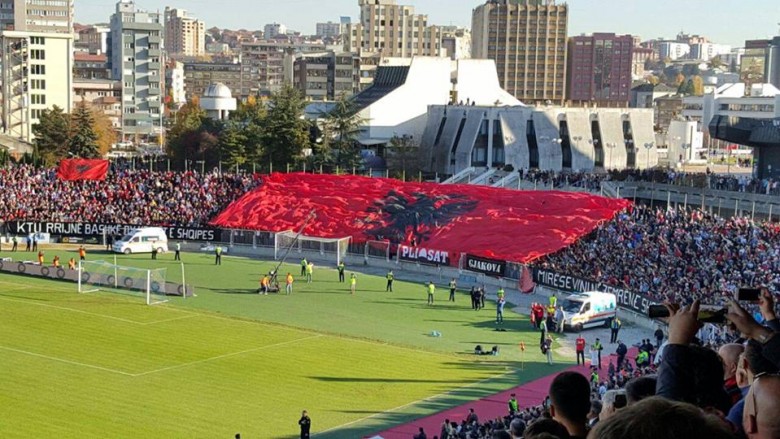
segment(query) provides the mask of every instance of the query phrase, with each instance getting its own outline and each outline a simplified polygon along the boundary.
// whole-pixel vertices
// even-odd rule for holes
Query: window
[[[32,75],[44,75],[46,74],[45,69],[46,66],[44,65],[32,64],[34,65],[31,65],[30,71]]]

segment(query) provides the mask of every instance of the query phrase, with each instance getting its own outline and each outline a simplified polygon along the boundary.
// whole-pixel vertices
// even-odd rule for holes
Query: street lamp
[[[650,151],[653,149],[654,145],[654,143],[650,142],[652,143],[645,143],[644,146],[646,148],[647,152],[647,164],[646,168],[648,169],[650,168],[649,163],[650,165],[650,158],[649,160],[650,155]]]

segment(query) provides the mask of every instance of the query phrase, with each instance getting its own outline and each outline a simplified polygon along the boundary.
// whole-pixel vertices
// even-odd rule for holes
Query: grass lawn
[[[184,253],[187,283],[195,286],[197,298],[173,298],[165,304],[147,307],[141,298],[107,292],[77,294],[75,284],[0,274],[0,407],[0,437],[129,437],[206,438],[230,437],[239,431],[246,438],[297,438],[297,420],[304,407],[313,415],[313,432],[323,438],[352,438],[367,434],[556,372],[566,364],[548,368],[537,348],[538,333],[526,331],[530,324],[519,316],[506,313],[505,333],[495,331],[495,303],[478,312],[471,310],[468,296],[459,293],[456,303],[446,302],[448,293],[442,285],[437,292],[437,305],[427,306],[424,286],[396,281],[394,293],[385,292],[385,279],[358,273],[358,294],[350,296],[347,284],[338,284],[335,270],[315,266],[313,284],[301,281],[297,264],[281,268],[282,276],[289,270],[297,277],[293,295],[254,295],[260,274],[274,268],[276,263],[224,256],[222,266],[214,266],[212,256]],[[118,256],[118,264],[139,267],[168,267],[168,280],[179,281],[182,269],[167,253],[154,262],[146,255]],[[476,344],[501,347],[500,356],[478,358],[470,354]],[[46,262],[58,253],[65,265],[74,252],[46,248]],[[519,341],[528,344],[525,369],[520,371]],[[113,260],[113,255],[88,254],[89,259]],[[10,254],[15,260],[34,259],[33,254]],[[442,333],[442,337],[428,336],[433,329]]]

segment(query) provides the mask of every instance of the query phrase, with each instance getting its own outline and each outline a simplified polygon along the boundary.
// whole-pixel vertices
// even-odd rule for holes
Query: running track
[[[474,408],[475,412],[479,417],[481,423],[491,419],[508,415],[508,408],[507,403],[512,393],[515,393],[521,409],[541,404],[547,395],[550,384],[557,374],[553,374],[530,382],[512,389],[435,414],[391,429],[367,436],[364,438],[374,438],[378,436],[384,439],[408,439],[419,432],[419,427],[423,427],[428,437],[439,436],[442,424],[445,419],[458,423],[467,417],[469,408]],[[605,376],[609,361],[617,362],[617,356],[613,354],[602,358],[602,369],[600,375]],[[590,366],[571,366],[567,371],[577,371],[590,378]],[[635,358],[637,350],[631,347],[627,356],[627,360]]]

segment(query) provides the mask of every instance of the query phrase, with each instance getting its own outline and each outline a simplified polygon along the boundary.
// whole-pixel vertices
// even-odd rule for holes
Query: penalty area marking
[[[518,371],[518,369],[512,369],[502,374],[475,382],[458,388],[453,390],[434,395],[407,403],[397,407],[386,410],[337,426],[328,429],[317,433],[313,435],[314,437],[331,432],[357,424],[381,415],[395,412],[414,405],[428,401],[430,401],[449,395],[457,394],[457,393],[469,388],[480,385],[486,382],[500,378]],[[426,417],[431,415],[426,415]]]
[[[131,375],[137,377],[158,373],[204,363],[249,353],[257,352],[263,350],[282,346],[303,341],[324,337],[324,335],[320,334],[286,341],[237,352],[220,355],[190,362],[166,367],[136,374]]]
[[[323,335],[316,335],[259,347],[238,352],[230,353],[167,367],[140,373],[132,373],[75,361],[28,351],[2,346],[0,346],[0,349],[8,351],[72,365],[79,366],[102,371],[121,375],[135,378],[185,367],[231,357],[286,345],[312,339],[323,337]]]
[[[106,372],[132,377],[137,375],[131,373],[99,366],[73,361],[51,356],[23,350],[0,346],[0,349],[36,357],[42,358],[53,361],[69,364],[71,365],[85,367]]]
[[[176,309],[166,308],[174,311],[187,314],[187,315],[171,318],[148,322],[140,322],[133,320],[123,318],[99,313],[95,313],[78,309],[42,303],[38,303],[30,300],[23,300],[0,297],[0,300],[5,301],[32,305],[66,311],[98,317],[137,325],[144,326],[190,318],[201,316],[201,314]]]

